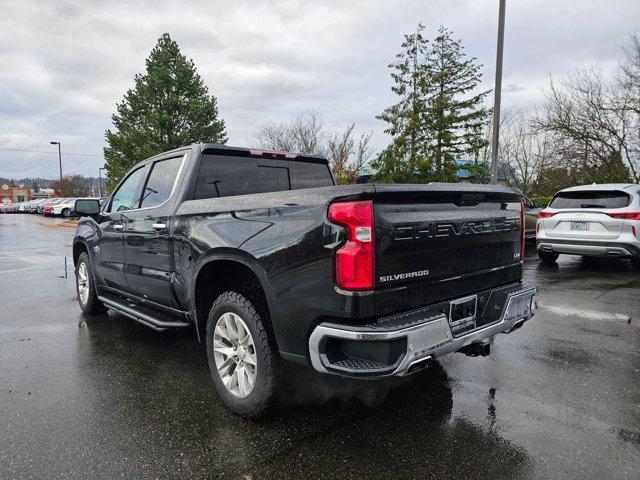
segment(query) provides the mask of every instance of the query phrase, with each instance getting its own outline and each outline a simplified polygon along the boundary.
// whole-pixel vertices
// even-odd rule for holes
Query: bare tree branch
[[[640,180],[635,160],[630,155],[630,135],[634,126],[634,116],[630,107],[633,97],[623,90],[605,81],[600,70],[594,68],[589,70],[580,70],[559,81],[551,80],[548,88],[545,92],[545,110],[536,122],[537,126],[545,131],[554,133],[584,145],[584,166],[596,162],[604,168],[613,169],[618,158],[625,161],[636,181]]]
[[[259,147],[283,151],[293,151],[323,155],[328,158],[331,168],[339,184],[355,183],[359,175],[371,159],[372,153],[370,146],[371,133],[356,136],[354,123],[341,132],[325,133],[321,119],[318,113],[314,111],[307,111],[289,120],[269,123],[261,127],[251,138],[252,143]]]

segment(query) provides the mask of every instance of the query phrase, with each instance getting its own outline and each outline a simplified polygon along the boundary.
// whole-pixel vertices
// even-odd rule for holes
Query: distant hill
[[[32,178],[30,177],[17,179],[15,178],[11,179],[0,177],[0,184],[9,184],[12,182],[17,186],[22,185],[25,187],[33,187],[34,183],[38,185],[39,188],[51,188],[51,186],[56,179]],[[92,177],[86,177],[90,179],[93,184],[97,186],[99,183],[99,177],[90,178]],[[103,176],[103,185],[106,179]]]
[[[12,182],[17,186],[22,184],[26,187],[32,187],[34,183],[37,183],[40,188],[49,188],[54,181],[50,179],[36,178],[23,178],[17,179],[15,178],[11,179],[0,177],[0,184],[9,184]]]

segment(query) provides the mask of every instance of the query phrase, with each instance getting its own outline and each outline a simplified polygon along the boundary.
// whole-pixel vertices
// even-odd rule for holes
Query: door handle
[[[152,228],[157,231],[161,231],[166,229],[166,224],[164,223],[154,223],[153,225],[152,223]]]
[[[118,224],[114,224],[113,226],[114,230],[122,230],[124,229],[124,225],[119,223]]]

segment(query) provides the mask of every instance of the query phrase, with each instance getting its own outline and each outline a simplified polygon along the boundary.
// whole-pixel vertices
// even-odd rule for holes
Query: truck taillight
[[[520,239],[520,261],[524,263],[525,255],[525,239],[526,241],[525,234],[525,205],[524,200],[521,200],[520,221],[521,232]]]
[[[549,210],[541,210],[538,215],[539,218],[548,218],[553,216],[557,213],[556,212]]]
[[[357,291],[374,289],[374,277],[375,247],[374,230],[374,220],[373,205],[371,201],[336,202],[329,206],[328,215],[329,220],[345,228],[347,236],[347,242],[336,251],[336,282],[338,287],[347,290]]]

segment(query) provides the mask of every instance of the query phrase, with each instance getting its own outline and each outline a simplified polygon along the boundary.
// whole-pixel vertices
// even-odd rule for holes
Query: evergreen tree
[[[398,103],[386,109],[378,118],[389,125],[384,131],[392,137],[392,142],[371,166],[378,171],[377,178],[391,182],[402,182],[411,181],[426,169],[428,139],[423,120],[426,109],[424,91],[426,58],[428,51],[428,40],[423,36],[424,26],[419,24],[416,33],[405,36],[405,41],[401,44],[402,50],[396,57],[397,61],[389,65],[394,83],[392,91],[401,98]]]
[[[488,123],[490,112],[482,105],[489,91],[475,93],[481,81],[480,65],[476,65],[476,58],[467,58],[460,40],[454,40],[450,31],[444,27],[440,27],[436,38],[430,41],[423,35],[424,27],[420,23],[416,34],[406,35],[397,62],[389,65],[394,84],[391,90],[400,97],[400,102],[388,108],[378,118],[389,124],[385,132],[392,136],[392,142],[372,164],[379,180],[401,182],[455,181],[458,167],[455,161],[465,156],[474,156],[488,144],[481,128]]]
[[[437,180],[456,180],[457,167],[455,160],[465,156],[474,156],[488,144],[482,132],[482,128],[488,121],[490,111],[483,105],[489,90],[474,94],[481,82],[481,66],[476,64],[476,58],[466,58],[461,41],[453,39],[451,31],[441,25],[436,38],[432,41],[428,58],[425,91],[428,106],[424,114],[424,122],[432,137],[431,152]]]
[[[218,118],[218,110],[216,98],[210,95],[192,60],[182,54],[177,43],[166,32],[159,39],[146,61],[146,73],[135,75],[135,87],[127,91],[122,102],[118,104],[112,119],[115,131],[107,130],[105,136],[108,147],[104,147],[105,167],[108,176],[107,187],[111,190],[135,163],[164,151],[197,142],[225,143],[227,139],[224,121]]]

